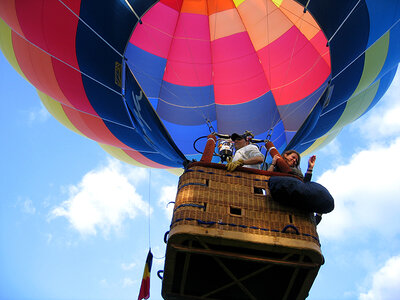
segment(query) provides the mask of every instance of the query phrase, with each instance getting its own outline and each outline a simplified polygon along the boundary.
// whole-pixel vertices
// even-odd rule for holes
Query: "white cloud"
[[[399,299],[400,291],[400,255],[390,258],[385,264],[385,265],[372,276],[372,286],[370,290],[366,293],[361,293],[359,299],[362,300],[395,300]]]
[[[175,185],[171,185],[169,186],[162,186],[160,194],[161,194],[160,198],[158,202],[159,206],[164,209],[166,216],[168,220],[171,220],[173,212],[174,204],[169,202],[175,202],[176,195],[177,191],[177,186]]]
[[[41,109],[39,109],[32,111],[29,112],[29,116],[28,119],[30,124],[31,124],[37,121],[40,122],[44,122],[48,119],[49,119],[51,115],[50,114],[44,106],[42,103],[40,108]]]
[[[384,137],[392,137],[400,134],[400,103],[396,103],[389,109],[377,109],[377,111],[373,113],[369,116],[363,121],[357,124],[361,132],[364,136],[374,140],[380,139]]]
[[[35,214],[36,212],[36,208],[35,208],[31,199],[26,199],[22,204],[22,210],[24,213],[31,214]]]
[[[123,281],[123,286],[124,288],[127,287],[134,285],[136,282],[137,281],[130,279],[132,278],[124,278]]]
[[[47,237],[47,244],[50,244],[51,243],[53,239],[53,235],[52,234],[48,234],[46,235]]]
[[[106,279],[102,279],[101,281],[100,279],[100,285],[103,287],[108,287],[109,285]]]
[[[397,158],[400,152],[400,137],[387,146],[376,144],[369,148],[353,155],[349,163],[326,172],[317,180],[330,191],[335,200],[335,209],[332,213],[325,215],[319,227],[319,233],[326,238],[344,239],[353,236],[357,233],[378,233],[385,236],[399,234],[400,230],[400,203],[397,198],[400,193],[399,172],[397,165]]]
[[[123,166],[122,163],[114,159],[110,159],[107,165],[101,168],[91,171],[84,175],[80,183],[68,187],[69,195],[69,199],[65,201],[59,206],[53,209],[50,214],[50,218],[59,217],[66,217],[74,229],[78,230],[81,234],[86,235],[91,234],[95,236],[100,229],[106,236],[111,229],[119,230],[124,220],[128,218],[131,219],[135,218],[138,214],[147,214],[149,210],[148,205],[137,192],[135,186],[136,183],[146,177],[146,173],[142,169]]]
[[[127,263],[122,263],[121,266],[122,269],[126,271],[128,271],[132,269],[136,266],[136,263],[131,263],[125,264]]]

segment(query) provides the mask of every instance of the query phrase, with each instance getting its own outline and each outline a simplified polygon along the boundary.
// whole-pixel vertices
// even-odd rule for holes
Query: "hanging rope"
[[[284,108],[279,115],[286,117],[279,119],[273,124],[272,129],[276,127],[280,121],[284,122],[289,119],[299,110],[306,105],[313,101],[313,95],[320,94],[322,90],[323,90],[327,87],[323,85],[316,90],[311,93],[313,94],[308,95],[308,99],[287,113],[288,107]],[[301,29],[305,21],[304,18],[308,10],[306,8],[310,1],[308,1],[302,15],[299,19],[299,25],[297,26],[301,35]],[[311,67],[303,76],[306,76],[315,68],[322,58],[323,57],[319,55]],[[290,59],[289,69],[288,67],[286,74],[286,79],[290,71],[290,67],[292,64],[293,56],[293,52]],[[299,35],[298,35],[296,39],[295,43],[293,47],[294,52],[298,39]],[[283,131],[279,136],[274,139],[275,140],[279,139],[284,133]],[[299,89],[303,87],[305,83],[304,79]],[[314,107],[318,103],[314,103]],[[283,86],[277,88],[283,88]],[[313,110],[311,108],[310,112]],[[291,83],[286,83],[289,84]]]
[[[304,7],[303,13],[306,13],[308,9],[308,6],[310,2],[310,0],[308,0],[305,6]]]
[[[57,0],[64,6],[75,16],[88,28],[97,36],[109,47],[114,51],[122,58],[124,56],[117,50],[105,39],[97,32],[87,23],[78,15],[71,9],[61,0]]]
[[[192,110],[192,113],[197,115],[204,120],[206,124],[208,117],[200,110],[197,108],[202,108],[213,105],[215,104],[204,105],[200,105],[190,90],[191,89],[184,89],[184,93],[188,96],[184,99],[187,104],[191,103],[195,105],[187,106],[178,105],[170,103],[163,99],[162,99],[160,94],[162,90],[163,90],[174,96],[177,98],[179,97],[164,85],[164,81],[162,81],[157,99],[172,106],[179,107]],[[135,71],[141,74],[148,79],[156,83],[159,83],[159,80],[155,80],[153,77],[146,73],[141,69],[135,68]],[[161,48],[160,44],[150,34],[149,40],[154,48],[160,50]],[[183,81],[182,78],[176,70],[169,65],[165,67],[176,76],[178,80]],[[197,82],[200,83],[198,73],[195,67],[193,66],[194,72],[197,78]],[[188,44],[187,48],[191,57],[193,62],[193,53]],[[177,27],[175,24],[175,31],[172,35],[172,39],[173,41]],[[180,7],[179,1],[175,0],[177,7]],[[169,52],[167,55],[167,62],[170,55]],[[185,35],[187,28],[183,28]],[[185,39],[187,43],[188,43],[188,39]],[[170,46],[169,51],[172,50]],[[190,102],[187,100],[186,99],[190,99]],[[182,96],[180,99],[182,100]]]
[[[151,174],[151,169],[149,169],[149,173],[148,190],[148,237],[149,249],[151,249],[151,178],[152,172]]]
[[[149,168],[149,172],[148,189],[147,197],[148,207],[148,241],[149,249],[151,249],[151,196],[152,198],[151,189],[152,175],[151,168]],[[153,254],[153,258],[156,259],[164,259],[165,257],[165,255],[161,257],[158,257]]]
[[[321,91],[321,87],[315,91],[309,96],[307,101],[305,101],[298,106],[293,109],[288,113],[289,107],[281,107],[281,112],[277,109],[274,113],[272,120],[272,124],[271,129],[274,129],[279,123],[291,118],[293,114],[311,101],[312,101],[312,95]],[[292,48],[292,52],[289,63],[289,67],[286,69],[285,80],[283,81],[285,84],[279,87],[275,87],[274,89],[271,89],[271,93],[274,90],[280,89],[280,93],[285,92],[284,87],[291,83],[286,83],[288,77],[290,73],[292,64],[294,57],[294,51],[298,42],[301,33],[301,29],[303,25],[306,11],[299,17],[297,26],[292,21],[292,24],[299,28],[298,29],[299,33],[296,37],[294,44]],[[319,62],[323,58],[319,55],[309,70],[302,76],[305,76],[310,73]],[[284,133],[283,131],[278,137],[275,137],[275,140],[279,139]],[[305,83],[304,79],[299,89],[301,89]],[[266,31],[267,33],[267,39],[269,39],[268,32],[268,27]],[[269,67],[269,73],[271,72]],[[286,117],[282,118],[282,115]]]
[[[125,1],[125,2],[132,12],[136,17],[137,18],[139,23],[142,24],[142,21],[136,12],[132,7],[128,1],[126,0]]]
[[[10,27],[12,31],[27,42],[35,47],[44,53],[62,63],[68,67],[74,70],[106,88],[118,95],[122,96],[122,94],[111,87],[105,84],[91,76],[85,73],[59,58],[48,52],[28,39],[17,32],[14,28]],[[73,107],[72,107],[72,108],[76,109]],[[96,115],[91,115],[94,116]]]
[[[286,72],[284,76],[283,85],[277,88],[278,89],[279,88],[279,96],[283,97],[284,94],[286,90],[285,87],[289,85],[291,83],[287,83],[290,72],[291,74],[292,65],[294,58],[295,50],[298,43],[299,37],[302,34],[301,29],[304,14],[304,12],[300,18],[300,24],[298,28],[298,33],[296,36],[293,46],[291,50],[291,56],[290,54],[289,64],[286,70]],[[280,117],[283,123],[284,119],[283,120],[282,116],[289,108],[287,105],[282,112],[283,113],[279,113]],[[275,127],[279,121],[279,118],[276,123],[273,127]],[[289,20],[293,25],[294,26],[296,25],[290,20]]]
[[[187,49],[189,50],[189,55],[193,63],[195,61],[194,58],[193,52],[189,44],[189,39],[186,38],[184,39],[187,45]],[[198,84],[198,86],[201,86],[200,82],[199,73],[194,63],[192,64],[192,68],[196,77]],[[207,122],[207,120],[210,118],[205,113],[197,110],[195,110],[197,114],[201,115],[203,119]],[[184,26],[183,29],[185,36],[188,36],[187,31],[189,28],[186,26]],[[210,88],[209,95],[209,100],[211,100],[211,90]],[[193,96],[192,99],[195,104],[197,101]],[[211,83],[213,82],[212,77],[210,78]],[[179,75],[177,74],[175,75],[178,75],[178,78],[181,79]],[[178,4],[178,0],[174,1]],[[211,72],[211,76],[213,76],[213,72]],[[199,105],[198,105],[198,107],[203,107]],[[211,46],[211,42],[210,40],[210,44]],[[208,5],[208,3],[205,4]],[[216,3],[218,2],[217,0]],[[175,74],[175,69],[174,72]]]
[[[271,42],[270,38],[269,25],[270,27],[268,11],[269,0],[265,0],[265,6],[266,26],[266,33],[267,45],[266,57],[266,61],[268,61],[268,77],[270,81],[270,82],[267,81],[271,90],[271,95],[272,93],[272,83],[271,62],[271,47],[269,46]],[[275,127],[274,124],[276,124],[280,118],[280,114],[277,108],[277,106],[271,119],[271,128]],[[275,4],[271,4],[274,5],[275,7]]]
[[[118,92],[112,88],[103,83],[91,76],[82,71],[77,69],[61,59],[48,52],[21,35],[11,27],[10,27],[13,32],[30,44],[49,56],[53,58],[86,77],[104,87],[118,95],[122,97],[123,97],[122,93]],[[105,117],[99,117],[99,116],[92,113],[87,112],[70,105],[63,103],[61,104],[65,107],[66,107],[70,108],[76,111],[84,114],[89,115],[95,118],[112,123],[112,124],[116,124],[119,126],[131,129],[133,129],[133,127],[107,118]],[[143,153],[160,153],[156,151],[150,151],[144,150],[140,152]]]
[[[329,46],[330,43],[334,37],[335,37],[337,33],[342,27],[345,23],[356,8],[361,1],[362,0],[358,0],[358,1],[353,8],[349,13],[338,27],[336,30],[327,42],[327,46]]]
[[[105,84],[93,77],[87,74],[76,68],[59,58],[48,52],[19,34],[18,32],[11,28],[16,34],[26,41],[51,57],[55,59],[93,81],[110,90],[118,95],[122,96],[122,94],[111,87]],[[85,25],[109,47],[116,53],[123,58],[123,55],[118,51],[104,38],[95,30],[79,16],[67,5],[62,0],[58,0],[62,5]],[[359,0],[348,14],[328,41],[328,45],[329,44],[346,22],[355,10],[361,1]],[[370,48],[367,48],[335,75],[332,79],[333,80],[338,76],[345,70]],[[124,127],[131,128],[131,127],[124,124],[103,118],[105,120],[112,123],[117,124]],[[192,110],[194,113],[199,114],[199,110],[195,108],[202,107],[200,106],[187,107]],[[391,29],[396,26],[400,19],[399,19],[383,34],[385,34]],[[197,102],[191,93],[187,93],[189,98],[195,102]],[[206,125],[207,123],[211,123],[206,117],[203,112],[201,115],[206,121]],[[81,112],[98,118],[98,116],[82,111],[76,110]],[[137,15],[133,9],[131,9],[139,21],[141,19]],[[325,114],[336,108],[338,105],[323,113]],[[193,54],[189,46],[190,55],[193,59]],[[152,78],[145,73],[142,72],[146,77],[152,79]],[[277,126],[278,121],[275,121],[273,127]],[[64,106],[69,107],[76,109],[74,107],[63,104]],[[267,40],[269,41],[268,29],[267,31]],[[172,70],[177,76],[179,79],[179,74]],[[294,111],[288,115],[290,116],[295,112]],[[307,1],[306,8],[310,1]],[[303,21],[302,16],[299,20]],[[197,75],[198,76],[196,69],[194,69]],[[268,26],[268,18],[267,20],[267,28]],[[216,33],[214,30],[214,38]],[[156,153],[151,151],[148,153]],[[269,61],[271,56],[268,56]],[[216,23],[216,17],[215,19],[215,25]],[[216,0],[216,5],[218,3]],[[178,1],[176,0],[176,4]],[[300,108],[298,107],[296,110]]]
[[[377,38],[376,39],[374,43],[373,43],[367,48],[363,51],[354,59],[337,73],[331,80],[332,81],[335,79],[343,72],[352,64],[358,59],[370,48],[374,45],[376,41],[377,41],[384,35],[388,32],[400,22],[400,17],[391,27]]]
[[[327,47],[328,46],[332,40],[343,26],[360,3],[360,0],[354,5],[354,6],[351,11],[350,11],[342,22],[338,27],[327,43]],[[363,51],[355,58],[344,67],[330,80],[331,82],[335,79],[351,65],[363,55],[368,49],[374,45],[374,43],[372,43],[368,48]],[[399,18],[389,29],[379,36],[376,40],[378,40],[384,35],[388,32],[400,22]],[[322,116],[337,108],[338,107],[344,103],[340,103],[321,114],[321,116]],[[294,111],[287,116],[288,117],[294,113]],[[295,110],[297,110],[301,107],[299,107]],[[314,93],[318,91],[318,90],[314,92]],[[309,0],[307,3],[308,4]],[[314,141],[316,140],[315,138]]]
[[[394,27],[400,22],[400,17],[389,29],[376,38],[375,42],[370,45],[370,46],[363,51],[355,58],[339,71],[331,80],[332,81],[335,79],[350,66],[362,56],[367,51],[374,45],[376,41],[378,41],[382,36],[386,34]],[[320,115],[322,116],[330,112],[338,107],[344,103],[340,103],[333,107],[328,110],[324,111],[325,112]],[[365,90],[361,90],[359,93],[363,92]]]
[[[91,80],[104,87],[123,98],[123,94],[117,91],[113,88],[103,83],[97,79],[78,69],[61,59],[45,50],[22,35],[12,27],[9,26],[13,32],[28,43],[47,55],[52,58],[60,62],[71,69],[75,70],[75,71]],[[119,126],[131,129],[135,129],[133,127],[116,121],[115,120],[111,120],[105,117],[100,117],[92,113],[78,109],[74,106],[62,103],[63,107],[68,107],[78,112],[94,117],[103,121],[106,121]],[[103,41],[106,45],[114,50],[118,55],[122,56],[116,49],[112,47],[110,43],[109,43],[99,34],[94,30],[85,22],[76,15],[66,4],[59,0],[59,1],[68,11],[72,13],[84,24]],[[161,153],[157,151],[150,151],[144,150],[140,153]]]

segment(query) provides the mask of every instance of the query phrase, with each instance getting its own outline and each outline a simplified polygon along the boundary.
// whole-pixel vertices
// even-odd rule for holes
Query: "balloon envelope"
[[[257,0],[101,1],[6,0],[0,3],[1,27],[1,49],[14,68],[38,89],[41,100],[52,114],[67,127],[98,142],[108,152],[126,162],[158,168],[180,168],[185,159],[199,158],[193,147],[194,140],[213,131],[226,134],[250,130],[259,138],[266,138],[268,133],[272,133],[272,140],[280,152],[289,147],[304,153],[313,151],[331,141],[345,125],[355,120],[375,105],[390,85],[400,60],[400,1],[344,0],[330,1]]]

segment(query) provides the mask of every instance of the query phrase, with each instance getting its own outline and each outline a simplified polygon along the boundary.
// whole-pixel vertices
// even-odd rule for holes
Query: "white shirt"
[[[253,144],[249,144],[237,150],[236,151],[232,161],[236,161],[240,159],[245,160],[258,156],[260,156],[264,158],[264,156],[260,151],[257,146]],[[259,169],[261,169],[261,162],[260,164],[248,165],[243,165],[243,167]]]

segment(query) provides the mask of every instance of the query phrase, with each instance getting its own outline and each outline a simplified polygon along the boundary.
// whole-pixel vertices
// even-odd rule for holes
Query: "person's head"
[[[282,156],[289,166],[292,167],[298,168],[300,164],[300,155],[297,151],[293,150],[288,150],[283,152]]]
[[[245,135],[240,135],[236,133],[233,133],[231,136],[232,141],[234,142],[234,146],[236,150],[238,150],[243,147],[249,144],[249,141],[247,140]]]

